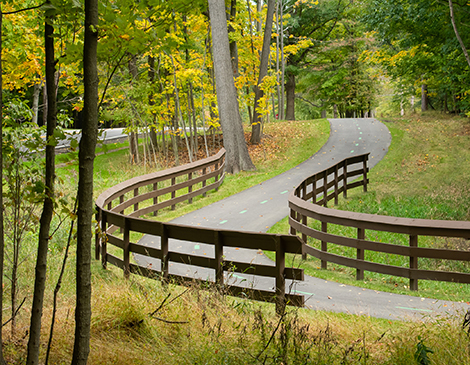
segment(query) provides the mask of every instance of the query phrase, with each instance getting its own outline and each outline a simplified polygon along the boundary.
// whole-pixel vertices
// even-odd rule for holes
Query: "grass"
[[[364,193],[359,189],[348,193],[348,199],[340,199],[338,209],[374,214],[414,218],[454,220],[470,220],[470,170],[465,168],[470,162],[470,125],[468,119],[429,114],[410,119],[397,119],[384,122],[392,133],[392,143],[386,157],[371,171],[368,193]],[[425,297],[458,301],[468,301],[470,294],[470,286],[463,284],[419,280],[419,291],[410,292],[408,279],[367,272],[363,281],[355,281],[356,270],[337,265],[329,264],[329,270],[320,270],[320,260],[309,258],[302,266],[308,274],[325,279],[378,290]],[[419,247],[447,248],[469,250],[470,242],[464,239],[449,239],[420,236]],[[420,259],[419,268],[433,270],[452,270],[466,272],[470,271],[470,264],[447,260]],[[365,259],[369,261],[407,267],[409,263],[407,257],[381,254],[367,251]],[[408,236],[404,235],[372,231],[366,231],[366,239],[376,241],[408,245]],[[352,229],[329,224],[328,231],[333,234],[355,237],[356,232]],[[329,244],[328,251],[350,257],[355,257],[356,253],[354,249],[339,247]],[[271,229],[271,233],[284,233],[288,231],[288,223],[286,218]],[[319,225],[312,224],[316,229],[320,229]],[[319,247],[319,243],[308,242]]]
[[[420,340],[435,353],[430,354],[431,364],[469,364],[468,336],[461,328],[460,319],[443,317],[433,321],[425,319],[421,322],[401,322],[367,317],[290,308],[283,317],[276,317],[273,305],[225,296],[216,290],[208,290],[195,284],[185,287],[172,284],[162,287],[159,282],[133,276],[128,282],[122,279],[120,270],[102,271],[95,267],[93,281],[93,313],[92,318],[90,364],[283,364],[412,364]],[[52,365],[66,363],[70,359],[73,346],[73,307],[63,299],[58,314],[54,344],[51,360]],[[8,360],[21,362],[27,340],[20,338],[6,344],[5,350]],[[50,313],[46,310],[44,317],[46,323]]]
[[[134,276],[128,281],[122,279],[122,271],[116,268],[102,270],[99,262],[92,261],[93,282],[92,317],[90,364],[309,364],[416,364],[415,356],[419,343],[434,351],[429,354],[430,364],[469,364],[469,340],[466,332],[461,329],[461,317],[423,318],[423,321],[405,322],[301,309],[291,309],[281,318],[274,316],[274,305],[226,296],[214,289],[209,289],[193,284],[187,288],[173,283],[163,287],[159,282]],[[304,123],[281,123],[271,126],[279,130],[265,129],[273,138],[265,138],[265,144],[251,151],[259,170],[227,177],[222,189],[204,199],[198,199],[193,208],[182,204],[183,209],[192,209],[262,181],[301,162],[322,145],[329,133],[326,121]],[[72,250],[63,286],[59,296],[59,308],[50,363],[55,364],[69,363],[73,347],[74,275],[75,254]],[[96,194],[125,179],[152,171],[141,166],[128,167],[126,153],[119,151],[97,157],[95,176]],[[54,236],[51,245],[43,330],[45,344],[50,322],[52,290],[64,250],[67,230],[63,228]],[[5,332],[5,353],[9,363],[24,363],[29,321],[29,310],[20,310],[17,335],[12,338]],[[76,182],[76,169],[70,166],[59,169],[58,175],[62,177],[65,194],[74,194],[73,186]],[[299,133],[295,128],[305,128],[304,134],[305,140],[288,140]],[[350,197],[346,202],[360,201],[365,199],[359,194]],[[378,189],[367,195],[384,198]],[[399,123],[405,127],[405,122],[395,122],[393,126],[399,134]],[[165,219],[171,219],[174,212],[163,212]],[[34,265],[26,264],[30,268],[27,277],[32,277]],[[31,288],[22,293],[31,297]],[[297,156],[286,162],[284,156]],[[337,270],[320,272],[338,274]],[[279,146],[280,151],[270,153]],[[373,178],[370,188],[377,182]],[[400,147],[392,144],[392,150]]]

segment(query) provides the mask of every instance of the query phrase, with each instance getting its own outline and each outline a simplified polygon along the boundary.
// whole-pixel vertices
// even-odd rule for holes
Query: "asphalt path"
[[[108,128],[104,129],[99,129],[98,133],[100,133],[98,137],[100,142],[107,143],[111,143],[128,139],[127,138],[127,134],[124,133],[125,128]],[[72,140],[80,141],[81,137],[81,129],[67,129],[64,130],[66,137],[65,139],[59,140],[56,149],[59,152],[67,150],[70,146]]]
[[[391,136],[385,125],[375,119],[352,118],[350,119],[329,119],[331,131],[329,140],[319,151],[306,161],[291,170],[225,199],[175,219],[173,223],[219,229],[265,232],[273,225],[289,215],[288,196],[292,189],[309,176],[326,168],[347,157],[369,153],[369,168],[373,168],[386,154],[391,141]],[[327,281],[306,275],[303,282],[287,282],[286,287],[288,291],[305,295],[307,308],[392,319],[420,319],[445,314],[462,313],[468,309],[468,304],[381,292]],[[259,250],[224,248],[224,254],[227,260],[274,265],[274,263]],[[233,274],[225,279],[229,284],[274,291],[274,279],[241,274]],[[181,241],[169,240],[170,250],[199,256],[214,257],[214,248],[210,245]],[[170,262],[169,273],[178,275],[214,281],[214,270]],[[160,261],[135,254],[135,259],[140,265],[147,266],[160,270]],[[146,235],[138,242],[153,247],[160,247],[159,237]]]

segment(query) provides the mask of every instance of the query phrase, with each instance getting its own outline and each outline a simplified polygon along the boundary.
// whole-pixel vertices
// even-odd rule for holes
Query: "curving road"
[[[261,232],[265,232],[273,225],[288,215],[288,193],[305,178],[347,157],[370,152],[369,167],[371,168],[385,156],[391,141],[391,136],[385,125],[375,119],[355,119],[329,119],[331,130],[329,141],[316,154],[295,168],[251,188],[206,207],[173,220],[174,223],[212,228]],[[418,319],[424,316],[465,311],[469,306],[465,303],[459,303],[380,292],[327,281],[305,275],[305,282],[293,283],[290,290],[305,295],[307,308],[393,319]],[[268,265],[274,265],[261,251],[225,248],[224,254],[228,260],[262,263]],[[274,279],[239,274],[231,276],[229,280],[237,285],[274,290]],[[214,256],[213,246],[170,240],[170,250],[204,256]],[[213,280],[212,270],[177,264],[170,264],[170,273]],[[150,265],[157,269],[161,266],[159,262],[136,254],[136,259],[140,265]],[[159,237],[151,236],[144,236],[139,243],[159,247]],[[285,283],[288,288],[290,283]]]

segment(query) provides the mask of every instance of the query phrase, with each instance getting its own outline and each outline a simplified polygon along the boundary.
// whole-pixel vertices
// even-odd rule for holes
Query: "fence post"
[[[347,198],[347,168],[348,164],[347,163],[347,158],[343,163],[343,198]]]
[[[328,178],[327,171],[326,169],[324,172],[323,183],[324,181],[323,190],[323,197],[324,207],[327,207],[328,200],[327,199],[328,194],[327,187],[327,182]]]
[[[323,252],[327,252],[327,242],[325,241],[321,241],[321,251]],[[327,222],[323,222],[322,220],[321,225],[321,231],[325,233],[327,233]],[[323,269],[327,269],[327,260],[321,260],[321,268]]]
[[[153,190],[156,191],[158,190],[158,182],[157,182],[153,184]],[[158,204],[158,196],[157,196],[153,198],[153,204],[156,205]],[[158,210],[155,210],[153,213],[154,216],[157,216],[158,214]]]
[[[361,228],[357,228],[357,236],[358,240],[364,240],[365,238],[365,229]],[[364,270],[357,267],[356,272],[356,280],[363,280],[364,278]],[[364,249],[358,248],[357,249],[357,256],[356,254],[357,260],[359,260],[364,261]],[[361,262],[358,262],[357,265],[361,265]]]
[[[102,212],[100,207],[97,207],[97,212],[95,216],[95,218],[97,222],[95,232],[95,259],[98,260],[100,259],[100,228],[101,218]]]
[[[302,233],[302,240],[304,245],[307,245],[308,240],[308,236],[304,233]],[[307,226],[307,217],[306,215],[302,215],[302,224],[305,226]],[[302,252],[302,259],[306,260],[307,258],[307,254],[304,252]]]
[[[214,231],[215,258],[216,262],[215,277],[215,282],[218,287],[222,288],[224,284],[224,272],[223,249],[223,237],[220,231]]]
[[[124,201],[124,195],[120,195],[119,198],[119,204],[122,204]],[[123,214],[124,214],[124,210],[123,210],[118,213]],[[110,207],[107,209],[110,210]]]
[[[124,277],[129,280],[130,272],[130,240],[129,219],[126,217],[124,220],[124,224],[123,245],[123,255],[124,273]]]
[[[217,171],[219,167],[219,162],[216,162],[215,165],[215,171]],[[214,182],[216,183],[218,180],[218,175],[219,177],[218,172],[215,176]],[[218,184],[215,189],[216,193],[218,190]]]
[[[176,193],[174,189],[173,189],[171,193],[171,199],[174,199],[176,197]],[[176,179],[174,176],[171,180],[171,186],[173,187],[176,183]],[[175,210],[175,205],[174,203],[171,207],[171,210]]]
[[[278,235],[276,238],[276,314],[281,316],[284,312],[286,303],[285,298],[285,278],[284,274],[285,268],[285,250],[283,241],[282,236]]]
[[[291,208],[290,211],[290,216],[293,220],[297,220],[297,215],[295,210]],[[297,233],[296,229],[294,227],[290,226],[290,234],[292,235],[296,235]]]
[[[101,241],[101,254],[102,268],[105,269],[107,268],[107,221],[106,212],[102,211],[101,224],[101,232],[102,236]]]
[[[418,269],[418,258],[414,254],[410,254],[410,269],[414,269]],[[410,270],[410,290],[418,290],[418,279],[412,278],[412,271]],[[410,235],[409,238],[409,243],[410,247],[418,247],[418,236],[416,235]]]
[[[366,192],[367,192],[367,167],[368,155],[364,155],[363,164],[363,191]]]
[[[161,264],[162,280],[165,284],[166,283],[169,275],[169,245],[168,234],[167,229],[165,224],[162,224],[161,243],[161,249],[162,257]]]
[[[207,169],[205,168],[203,168],[202,173],[203,176],[205,177],[205,176],[207,173]],[[204,178],[204,180],[202,182],[202,188],[205,188],[206,184],[206,179]],[[205,191],[202,195],[204,196],[202,197],[206,197],[207,195],[207,194]]]
[[[338,176],[338,165],[336,165],[335,168],[334,176],[335,186],[334,185],[335,191],[335,197],[334,204],[337,205],[338,205],[338,183],[339,185]]]
[[[316,186],[317,184],[317,174],[313,175],[312,196],[312,203],[315,204],[316,204],[317,200]]]
[[[191,172],[189,173],[188,174],[188,181],[192,180],[192,172]],[[189,195],[192,191],[192,185],[189,185],[188,188],[188,193]],[[189,198],[188,201],[189,204],[191,204],[193,199],[191,198]]]
[[[134,190],[134,197],[137,197],[139,194],[139,190],[140,189],[136,188]],[[138,202],[134,204],[134,211],[137,211],[139,208],[139,204]]]

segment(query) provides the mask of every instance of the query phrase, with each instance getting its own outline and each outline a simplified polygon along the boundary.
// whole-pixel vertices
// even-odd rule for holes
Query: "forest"
[[[27,364],[37,364],[41,343],[40,335],[47,267],[48,241],[59,225],[70,225],[70,237],[76,236],[76,271],[77,291],[75,340],[72,364],[86,363],[89,349],[91,278],[90,270],[93,204],[93,161],[101,129],[124,127],[129,141],[129,164],[157,168],[172,166],[209,156],[216,139],[222,139],[227,152],[227,173],[256,169],[245,146],[263,143],[265,125],[276,120],[298,121],[318,118],[373,117],[432,110],[470,117],[470,58],[466,47],[470,46],[470,4],[463,0],[228,0],[121,0],[31,0],[19,1],[3,0],[0,4],[0,107],[3,180],[1,199],[0,264],[1,304],[9,308],[7,318],[14,333],[15,316],[23,305],[18,294],[18,269],[24,257],[20,250],[25,236],[36,240],[34,281],[29,334]],[[72,140],[70,150],[78,151],[79,181],[74,193],[62,193],[55,175],[55,148],[57,141],[81,130],[81,143]],[[5,363],[1,351],[0,363]]]

